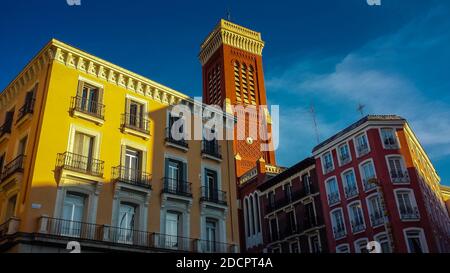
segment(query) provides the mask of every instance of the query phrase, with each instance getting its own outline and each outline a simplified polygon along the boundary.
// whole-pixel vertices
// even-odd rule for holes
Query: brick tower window
[[[221,69],[220,65],[216,65],[213,69],[212,68],[208,74],[208,82],[209,98],[209,102],[210,104],[214,104],[221,105]]]

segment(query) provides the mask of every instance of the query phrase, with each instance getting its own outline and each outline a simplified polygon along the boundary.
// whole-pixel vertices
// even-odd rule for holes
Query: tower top
[[[245,51],[262,56],[262,51],[264,46],[264,42],[261,37],[261,33],[257,32],[223,19],[220,20],[220,21],[211,33],[207,37],[201,45],[201,50],[199,56],[202,65],[205,64],[215,51],[223,44],[238,48]]]

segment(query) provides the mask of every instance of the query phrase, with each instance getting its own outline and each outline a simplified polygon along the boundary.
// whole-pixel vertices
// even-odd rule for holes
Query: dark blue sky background
[[[320,135],[322,140],[360,118],[360,114],[355,110],[359,102],[366,105],[366,113],[399,114],[407,118],[428,152],[445,184],[450,184],[450,94],[449,90],[450,54],[450,1],[426,0],[381,0],[382,6],[376,7],[367,5],[366,0],[238,1],[234,0],[194,1],[81,0],[81,6],[68,6],[65,0],[34,1],[30,0],[6,0],[1,3],[0,18],[0,89],[4,88],[37,52],[53,37],[192,96],[201,96],[201,66],[197,58],[201,42],[218,21],[230,8],[232,21],[261,32],[266,43],[264,51],[264,67],[269,103],[280,105],[280,148],[277,152],[279,163],[288,166],[309,155],[316,142],[311,117],[307,112],[312,102],[316,109]]]

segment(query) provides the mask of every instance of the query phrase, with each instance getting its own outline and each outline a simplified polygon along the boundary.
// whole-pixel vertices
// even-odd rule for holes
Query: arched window
[[[258,193],[255,193],[255,207],[256,213],[255,211],[256,217],[256,227],[257,233],[259,233],[261,232],[260,221],[259,216],[260,218],[260,210],[259,201],[259,197]]]
[[[250,213],[251,213],[250,217],[250,221],[251,233],[252,235],[255,234],[255,221],[254,216],[255,218],[254,213],[254,204],[253,197],[254,196],[250,195],[250,200],[249,198],[250,206]]]
[[[248,237],[250,237],[250,216],[249,209],[248,198],[245,198],[244,206],[245,218],[245,225],[247,236]]]

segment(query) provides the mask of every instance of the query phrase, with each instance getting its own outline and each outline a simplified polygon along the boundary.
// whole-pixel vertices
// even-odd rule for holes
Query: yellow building
[[[149,251],[235,252],[239,243],[235,182],[232,141],[176,140],[167,133],[167,129],[176,119],[168,114],[172,106],[181,103],[192,108],[194,103],[190,97],[57,40],[51,40],[28,64],[0,95],[0,165],[2,172],[0,183],[0,247],[3,252],[64,252],[68,241],[79,241],[83,251]],[[191,120],[202,118],[192,115]]]
[[[449,215],[450,215],[450,186],[441,185],[440,187],[444,202],[445,202]]]

